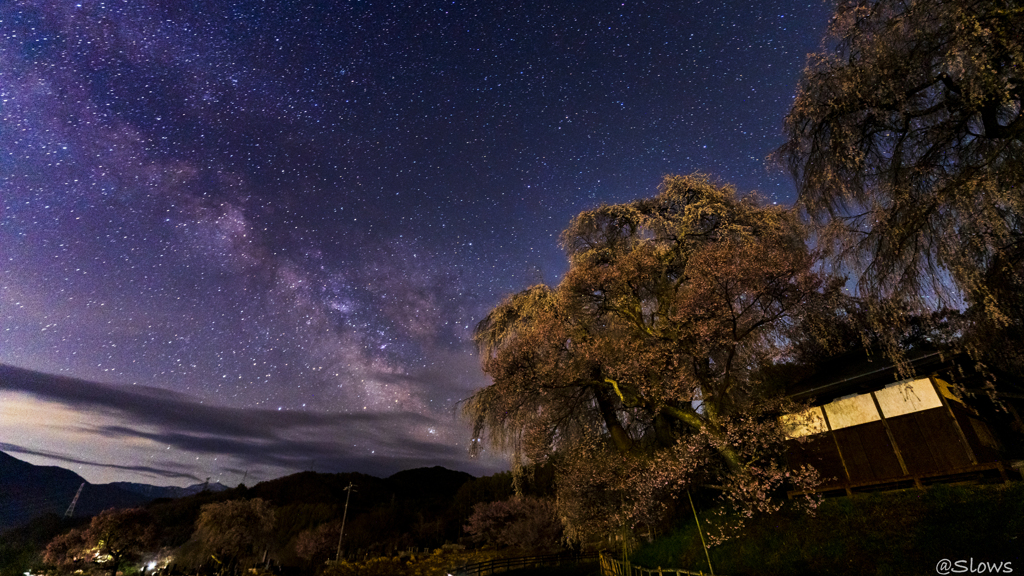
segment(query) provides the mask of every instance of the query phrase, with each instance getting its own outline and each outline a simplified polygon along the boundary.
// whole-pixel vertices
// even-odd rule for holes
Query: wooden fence
[[[616,559],[612,555],[602,552],[599,559],[601,576],[707,576],[711,572],[694,571],[679,569],[665,569],[661,568],[651,569],[642,567]]]
[[[557,566],[565,564],[574,564],[598,558],[598,553],[591,552],[582,554],[558,554],[539,556],[500,558],[466,565],[458,568],[451,569],[447,572],[454,576],[485,576],[511,570],[545,566]]]

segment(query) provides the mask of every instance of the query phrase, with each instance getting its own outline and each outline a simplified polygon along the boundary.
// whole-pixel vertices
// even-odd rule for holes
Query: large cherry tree
[[[813,471],[787,471],[779,458],[782,436],[774,417],[787,407],[778,389],[767,386],[757,374],[763,366],[786,360],[795,326],[829,301],[838,287],[815,272],[802,225],[794,210],[767,204],[752,194],[741,198],[731,186],[716,185],[703,175],[666,176],[656,197],[583,211],[561,235],[571,267],[557,287],[538,285],[506,298],[479,323],[475,335],[491,385],[473,394],[464,407],[476,426],[475,437],[511,453],[516,463],[552,462],[557,468],[558,506],[569,539],[582,540],[657,524],[671,515],[676,500],[690,486],[716,487],[724,499],[747,514],[776,509],[771,497],[784,481],[813,482]]]

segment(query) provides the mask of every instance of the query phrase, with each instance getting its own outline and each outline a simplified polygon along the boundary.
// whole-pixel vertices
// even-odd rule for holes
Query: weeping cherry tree
[[[691,486],[715,488],[729,508],[748,515],[777,509],[773,495],[787,480],[806,487],[816,481],[814,470],[787,470],[780,457],[782,435],[775,416],[793,407],[758,375],[761,368],[787,359],[796,326],[835,299],[838,285],[816,273],[805,240],[805,230],[794,210],[766,204],[754,195],[739,197],[734,189],[698,175],[665,177],[656,197],[584,211],[574,218],[561,237],[571,267],[557,287],[537,285],[506,298],[478,324],[475,336],[491,385],[475,393],[464,406],[476,427],[474,437],[512,454],[515,464],[551,462],[557,467],[558,511],[570,540],[583,541],[620,532],[635,533],[670,519],[680,496]]]

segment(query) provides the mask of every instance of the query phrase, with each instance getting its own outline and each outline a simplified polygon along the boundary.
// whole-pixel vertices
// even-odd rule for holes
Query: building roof
[[[896,364],[882,354],[876,352],[869,355],[866,350],[860,349],[836,356],[821,363],[813,374],[787,386],[786,394],[795,401],[811,401],[815,404],[826,403],[843,396],[870,392],[902,379]],[[966,355],[931,349],[908,351],[907,359],[916,377],[937,376],[949,380],[961,381],[966,374],[976,375],[973,362]]]

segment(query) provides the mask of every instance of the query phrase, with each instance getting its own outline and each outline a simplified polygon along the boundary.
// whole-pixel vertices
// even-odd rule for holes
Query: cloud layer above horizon
[[[205,404],[194,397],[153,387],[109,385],[0,366],[0,449],[38,463],[49,459],[91,478],[119,477],[127,473],[156,484],[202,482],[207,476],[231,486],[245,478],[256,481],[274,478],[299,470],[358,471],[383,477],[404,469],[438,465],[484,475],[504,462],[487,456],[467,467],[465,438],[452,438],[445,423],[418,412],[365,412],[350,414],[324,412],[234,408]],[[387,454],[387,458],[375,458],[377,449]],[[95,446],[104,444],[110,447],[97,453]]]

